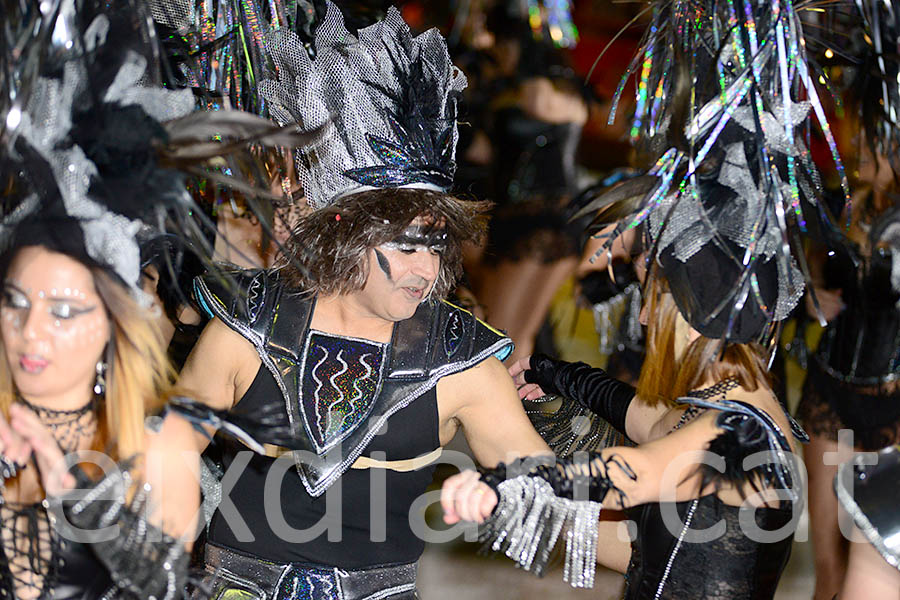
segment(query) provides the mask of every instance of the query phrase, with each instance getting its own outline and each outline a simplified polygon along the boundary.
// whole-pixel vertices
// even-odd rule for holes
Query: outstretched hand
[[[444,511],[444,521],[448,524],[454,524],[460,521],[469,521],[479,523],[484,522],[491,514],[498,501],[495,491],[481,480],[478,471],[466,470],[445,480],[441,492],[441,504]]]
[[[50,431],[30,409],[20,404],[13,404],[10,408],[10,425],[13,433],[23,441],[24,447],[28,447],[28,454],[32,455],[40,473],[42,485],[46,494],[50,497],[61,495],[75,486],[75,477],[69,472],[65,463],[65,457],[57,441]],[[7,459],[16,460],[12,455],[7,454]]]
[[[531,357],[530,355],[518,360],[509,367],[508,371],[514,382],[518,390],[519,398],[523,400],[534,401],[546,395],[546,392],[536,383],[530,383],[525,381],[525,372],[531,369],[530,362]]]

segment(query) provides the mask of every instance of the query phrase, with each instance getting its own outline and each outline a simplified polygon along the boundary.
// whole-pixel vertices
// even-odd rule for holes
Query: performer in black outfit
[[[627,600],[673,598],[771,599],[787,560],[803,497],[793,439],[809,440],[776,399],[767,371],[768,352],[763,344],[800,299],[805,282],[786,240],[801,233],[800,224],[807,216],[799,203],[789,219],[778,219],[786,198],[816,194],[814,165],[800,159],[807,152],[797,131],[809,109],[794,102],[800,81],[791,82],[784,55],[773,51],[802,39],[802,31],[789,3],[727,5],[713,2],[694,5],[689,13],[662,2],[657,7],[642,54],[644,78],[639,87],[663,92],[638,98],[637,129],[658,160],[648,176],[631,179],[587,206],[584,212],[601,209],[597,222],[611,223],[602,251],[610,250],[623,232],[642,231],[648,269],[642,320],[647,324],[647,354],[636,390],[596,369],[535,356],[510,368],[525,400],[556,392],[593,410],[636,443],[637,447],[616,447],[546,463],[517,461],[478,473],[467,471],[445,481],[442,497],[446,522],[487,520],[482,539],[529,570],[541,572],[562,527],[568,525],[566,577],[574,585],[591,585],[594,558],[627,571]],[[600,510],[623,510],[638,526],[630,546],[597,524]],[[802,48],[790,59],[805,66]],[[817,102],[813,88],[804,91]]]
[[[0,276],[4,285],[0,310],[0,338],[4,356],[0,370],[0,598],[27,600],[181,599],[199,500],[193,422],[206,421],[202,405],[181,399],[190,419],[184,420],[164,407],[174,378],[150,297],[141,288],[141,239],[149,244],[168,235],[160,224],[169,224],[187,246],[194,240],[180,227],[196,209],[185,186],[184,154],[194,169],[240,143],[209,144],[207,132],[231,142],[233,112],[212,116],[194,112],[194,96],[190,90],[173,91],[161,87],[154,59],[158,54],[142,3],[49,2],[40,6],[28,3],[4,6],[0,69],[2,73],[0,175],[4,191],[0,235]],[[241,114],[240,134],[261,141],[282,129],[261,118]],[[290,134],[300,144],[303,136]]]
[[[0,101],[0,117],[5,125],[0,161],[4,193],[0,264],[3,287],[0,328],[4,358],[0,378],[0,597],[11,599],[97,600],[101,598],[180,598],[187,573],[187,550],[193,537],[199,492],[194,466],[180,454],[192,447],[193,430],[187,421],[170,414],[145,428],[145,419],[159,412],[171,384],[170,369],[160,335],[140,286],[140,254],[136,234],[156,209],[187,196],[179,171],[161,169],[156,147],[168,135],[164,121],[193,112],[191,92],[173,92],[154,85],[139,6],[84,2],[75,5],[53,2],[4,14],[4,29],[24,47],[3,46],[2,58],[6,95]],[[65,454],[87,451],[104,452],[114,469],[83,456],[71,473],[62,463]],[[113,537],[97,536],[97,529],[115,527]],[[73,486],[82,493],[72,499],[67,495]]]
[[[550,452],[529,424],[501,360],[512,350],[509,339],[443,299],[460,273],[460,244],[483,233],[482,204],[461,201],[444,192],[451,185],[456,134],[455,99],[466,80],[451,64],[443,40],[434,29],[415,38],[394,8],[383,21],[350,35],[336,6],[331,3],[315,34],[314,62],[292,32],[274,31],[268,44],[280,76],[260,83],[271,112],[280,122],[328,123],[323,141],[303,152],[297,164],[312,213],[301,219],[287,244],[294,262],[275,270],[234,273],[241,294],[211,278],[197,281],[197,296],[212,318],[187,362],[180,383],[216,407],[289,431],[292,455],[273,447],[272,456],[247,459],[233,449],[223,465],[237,473],[228,497],[211,522],[206,551],[207,578],[202,587],[216,597],[267,598],[407,598],[415,595],[416,563],[425,543],[411,524],[442,448],[461,426],[479,462],[493,466],[510,452],[521,455]],[[264,436],[261,442],[286,445]]]

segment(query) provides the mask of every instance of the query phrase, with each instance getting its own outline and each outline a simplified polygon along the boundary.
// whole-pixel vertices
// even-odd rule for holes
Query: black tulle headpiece
[[[261,118],[236,112],[196,113],[193,91],[162,88],[158,63],[161,54],[143,3],[57,0],[40,3],[12,3],[4,16],[0,66],[4,77],[0,103],[0,173],[5,191],[0,236],[3,251],[18,245],[39,243],[107,268],[139,296],[140,252],[136,236],[139,230],[172,231],[195,242],[210,257],[211,247],[196,218],[201,214],[186,188],[187,176],[202,175],[250,194],[254,188],[238,179],[203,169],[209,160],[243,148],[247,140],[261,140],[293,146],[304,143],[304,136],[282,129]]]

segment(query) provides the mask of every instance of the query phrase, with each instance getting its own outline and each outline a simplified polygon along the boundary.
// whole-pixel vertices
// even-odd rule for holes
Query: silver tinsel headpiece
[[[724,334],[711,336],[731,339],[736,317],[748,306],[771,323],[785,318],[800,298],[808,275],[799,242],[810,218],[831,227],[827,213],[819,201],[823,187],[804,141],[809,114],[814,112],[836,164],[847,202],[850,190],[806,57],[802,25],[791,0],[657,0],[648,32],[617,93],[616,103],[630,74],[636,74],[636,108],[630,130],[632,138],[646,146],[656,161],[649,172],[657,181],[621,222],[613,237],[630,228],[645,224],[656,257],[664,255],[685,265],[701,252],[722,262],[740,275],[719,287],[731,290],[721,298],[699,300],[706,314],[691,323],[697,329],[719,317],[728,318]],[[768,271],[770,293],[760,293],[762,269],[777,269],[777,275]],[[591,206],[595,210],[605,204],[602,198]],[[810,205],[816,214],[806,215]]]
[[[53,197],[58,193],[64,214],[52,214],[53,218],[68,217],[80,226],[84,237],[84,248],[92,260],[110,269],[136,292],[140,274],[140,249],[135,236],[144,224],[132,210],[113,211],[106,200],[97,199],[97,182],[101,177],[96,163],[87,155],[83,144],[97,141],[91,136],[79,136],[74,130],[85,128],[84,119],[96,116],[95,134],[101,135],[105,126],[101,122],[99,104],[124,114],[133,108],[150,120],[161,122],[181,117],[193,111],[194,99],[190,90],[173,91],[146,85],[151,78],[146,57],[130,49],[122,49],[124,56],[106,89],[95,89],[89,58],[103,49],[112,26],[107,14],[98,14],[82,32],[76,25],[75,2],[63,1],[55,4],[46,14],[57,14],[56,25],[52,19],[43,25],[53,28],[53,52],[70,54],[60,60],[61,77],[39,76],[30,81],[28,88],[13,89],[5,100],[2,113],[4,123],[2,159],[6,169],[15,164],[27,165],[31,160],[21,153],[26,148],[46,161],[56,185],[44,182]],[[52,211],[50,198],[35,189],[24,189],[24,199],[0,223],[0,248],[6,248],[20,223]],[[183,202],[191,202],[185,187],[177,185],[164,190],[166,194],[182,195]],[[120,199],[121,204],[131,209],[140,204],[140,190],[135,189],[133,199]],[[19,66],[4,49],[6,65],[14,69]],[[34,65],[24,65],[42,72],[48,69]],[[153,140],[145,140],[148,149]]]
[[[51,0],[40,4],[14,3],[1,26],[0,49],[0,180],[6,188],[0,220],[0,253],[28,243],[43,245],[109,269],[141,300],[139,229],[144,242],[169,232],[192,244],[202,256],[211,257],[212,249],[207,237],[215,228],[185,188],[189,176],[206,178],[214,190],[219,186],[240,190],[246,196],[269,194],[242,180],[246,141],[298,147],[315,135],[275,126],[268,120],[238,111],[196,112],[192,90],[173,91],[162,87],[158,61],[161,56],[149,14],[138,0],[108,3],[103,0]],[[211,159],[228,166],[229,175],[208,170]]]
[[[340,10],[329,1],[325,18],[314,34],[314,61],[293,32],[283,29],[268,34],[266,47],[275,65],[277,77],[260,82],[260,94],[268,101],[270,114],[280,123],[297,122],[308,128],[327,125],[321,140],[299,154],[297,161],[303,187],[311,207],[322,208],[351,193],[369,188],[416,187],[445,191],[451,186],[455,169],[455,147],[457,140],[456,101],[466,84],[466,78],[452,63],[444,40],[435,28],[414,38],[399,12],[391,7],[385,20],[360,30],[357,38],[347,31]]]

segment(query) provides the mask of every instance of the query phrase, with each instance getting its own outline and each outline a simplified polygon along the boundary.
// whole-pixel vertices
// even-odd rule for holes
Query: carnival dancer
[[[870,453],[900,442],[900,247],[897,243],[900,213],[896,198],[898,178],[897,152],[900,135],[897,119],[900,100],[897,78],[900,68],[896,53],[882,50],[897,46],[900,27],[895,6],[891,3],[860,1],[852,8],[849,35],[834,35],[831,45],[840,55],[850,57],[844,80],[835,83],[844,88],[848,118],[843,122],[854,139],[853,200],[843,216],[847,226],[841,239],[828,230],[811,267],[821,307],[829,322],[811,359],[797,415],[812,438],[805,455],[809,473],[810,499],[809,511],[816,570],[815,599],[829,599],[846,587],[851,549],[849,521],[842,523],[838,499],[832,491],[839,465],[828,457],[855,450]],[[850,43],[859,37],[871,42]]]
[[[173,415],[155,420],[153,429],[145,429],[145,418],[159,410],[172,379],[163,345],[139,286],[140,254],[135,234],[143,225],[136,215],[182,185],[181,177],[159,167],[154,147],[166,134],[160,122],[193,111],[193,97],[157,87],[136,85],[148,67],[135,6],[104,7],[83,2],[64,10],[63,3],[51,2],[44,9],[4,15],[5,25],[24,33],[29,52],[3,47],[5,83],[1,117],[5,125],[0,161],[5,189],[0,276],[3,282],[0,328],[4,358],[0,371],[0,597],[21,599],[180,598],[199,497],[196,470],[179,452],[191,448],[192,429],[188,422]],[[64,467],[64,454],[81,465],[73,474]],[[103,452],[107,464],[74,453]],[[103,527],[115,527],[113,535],[96,536]],[[67,495],[73,486],[82,494],[70,500]],[[118,35],[134,36],[125,45]]]
[[[649,271],[643,310],[647,326],[647,355],[636,390],[588,366],[535,357],[512,367],[523,398],[556,391],[589,407],[639,444],[635,448],[616,447],[543,465],[525,460],[478,473],[465,472],[445,481],[442,497],[447,522],[489,519],[482,537],[530,570],[541,571],[563,524],[573,527],[567,537],[567,577],[575,586],[592,584],[594,557],[621,565],[628,556],[626,599],[707,598],[749,599],[772,598],[789,552],[804,492],[791,437],[808,439],[778,403],[768,377],[764,342],[803,294],[802,259],[785,240],[797,239],[806,216],[799,200],[817,201],[815,169],[797,131],[810,110],[821,110],[815,89],[805,86],[808,104],[794,100],[809,78],[790,74],[807,73],[800,24],[790,2],[737,2],[731,3],[658,3],[638,64],[643,59],[640,89],[661,90],[652,97],[640,97],[634,125],[660,158],[647,177],[632,179],[586,209],[604,209],[597,220],[619,222],[604,244],[607,250],[622,232],[642,227]],[[617,537],[604,535],[602,550],[594,546],[600,508],[624,509],[637,526],[631,546],[619,541],[617,562],[606,558]]]
[[[199,502],[198,468],[192,424],[162,408],[174,379],[148,295],[140,289],[141,261],[138,232],[144,240],[163,235],[159,224],[184,222],[195,207],[185,187],[185,162],[196,168],[231,145],[210,143],[205,133],[218,133],[229,142],[228,114],[220,120],[195,112],[193,92],[166,90],[159,84],[154,59],[158,54],[143,5],[124,2],[51,2],[4,6],[0,68],[3,94],[0,98],[0,174],[4,190],[0,240],[0,277],[3,283],[0,330],[4,360],[0,360],[0,597],[27,600],[171,599],[183,597],[190,543],[196,531],[195,515]],[[282,129],[261,118],[240,114],[240,133],[259,139]],[[196,413],[200,406],[186,399],[182,403]]]
[[[314,212],[300,220],[287,244],[292,261],[278,270],[241,272],[246,302],[212,278],[197,281],[197,296],[213,317],[182,372],[181,384],[214,406],[291,429],[294,453],[246,459],[235,450],[226,457],[221,506],[209,526],[204,589],[217,597],[414,598],[417,561],[426,543],[413,523],[442,448],[461,427],[480,463],[492,466],[507,456],[550,452],[524,415],[511,380],[500,360],[512,350],[509,339],[443,299],[460,273],[460,245],[482,234],[484,204],[459,200],[445,192],[451,186],[456,138],[455,101],[466,79],[450,62],[445,43],[435,29],[413,38],[397,10],[391,8],[385,20],[350,35],[336,6],[330,3],[315,36],[314,52],[308,53],[294,34],[284,29],[271,32],[267,44],[279,76],[259,84],[272,114],[280,121],[327,126],[321,142],[303,150],[298,161],[303,187]]]

